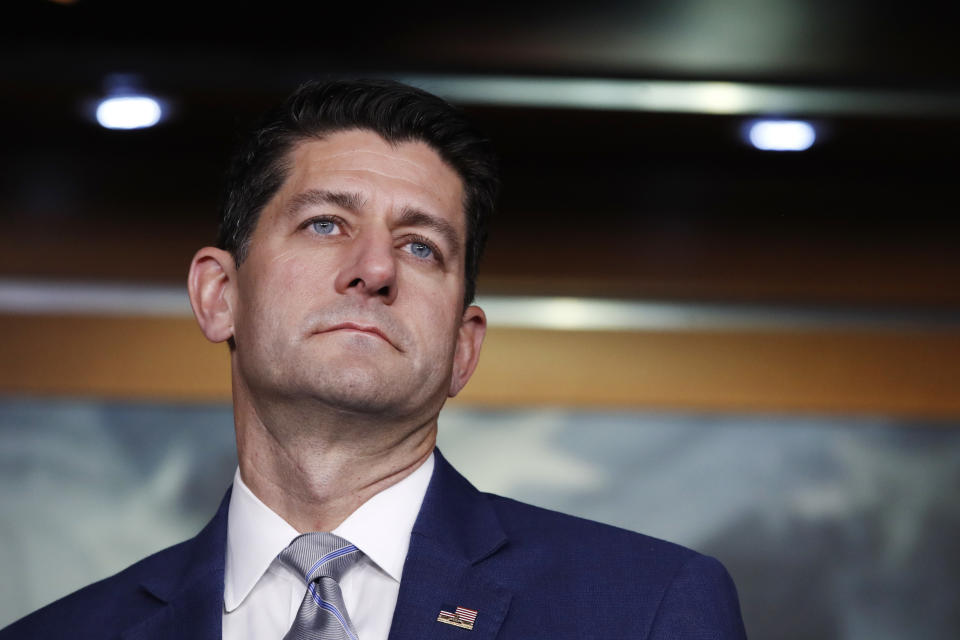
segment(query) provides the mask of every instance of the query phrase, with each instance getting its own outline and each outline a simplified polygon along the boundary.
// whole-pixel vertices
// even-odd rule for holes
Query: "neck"
[[[344,415],[325,415],[321,411],[256,410],[251,403],[235,400],[235,416],[239,465],[242,480],[256,496],[300,532],[331,531],[371,497],[407,477],[425,461],[433,451],[436,438],[436,416],[422,424],[386,424],[372,425],[366,420],[351,423]],[[308,424],[302,419],[307,412],[311,416]]]

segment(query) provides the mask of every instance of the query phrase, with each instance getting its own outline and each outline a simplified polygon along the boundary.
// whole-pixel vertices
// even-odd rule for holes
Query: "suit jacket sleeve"
[[[746,638],[735,586],[730,576],[722,564],[712,557],[695,554],[678,570],[664,594],[656,613],[649,636],[651,640],[741,640]]]

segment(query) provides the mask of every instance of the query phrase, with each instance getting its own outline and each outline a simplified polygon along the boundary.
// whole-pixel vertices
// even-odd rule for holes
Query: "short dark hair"
[[[216,246],[230,252],[238,266],[245,260],[251,236],[262,210],[284,182],[290,169],[289,152],[300,141],[321,138],[328,134],[351,129],[362,129],[374,132],[391,144],[420,140],[433,148],[443,160],[455,170],[463,182],[466,237],[464,308],[474,300],[479,261],[486,242],[489,219],[494,208],[499,186],[497,161],[490,141],[470,123],[461,111],[437,96],[399,82],[379,80],[355,80],[311,81],[302,85],[282,103],[267,113],[233,158],[229,168]]]

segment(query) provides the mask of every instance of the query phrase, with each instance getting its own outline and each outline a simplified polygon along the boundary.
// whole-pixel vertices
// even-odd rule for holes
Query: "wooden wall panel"
[[[231,395],[228,347],[207,342],[191,317],[61,316],[0,315],[0,387],[4,392],[184,400],[228,400]]]
[[[930,416],[960,416],[960,332],[814,331],[799,333],[772,331],[686,331],[578,332],[501,329],[491,332],[479,367],[464,399],[474,403],[523,405],[532,403],[708,410],[848,412]]]
[[[955,330],[898,332],[890,331],[643,331],[622,332],[533,330],[494,327],[490,330],[476,375],[455,403],[488,407],[542,405],[703,410],[866,413],[953,418],[960,417],[960,332]],[[0,392],[189,401],[228,401],[230,396],[228,348],[207,343],[191,318],[0,315]]]

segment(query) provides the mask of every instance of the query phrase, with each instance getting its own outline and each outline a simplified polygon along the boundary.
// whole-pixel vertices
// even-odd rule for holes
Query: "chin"
[[[323,404],[348,413],[367,414],[379,414],[390,415],[410,403],[411,393],[399,388],[395,381],[391,382],[388,376],[384,376],[382,371],[373,370],[363,367],[340,368],[331,376],[324,376],[319,380],[312,380],[309,393]]]

